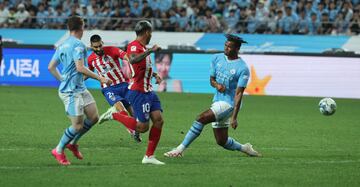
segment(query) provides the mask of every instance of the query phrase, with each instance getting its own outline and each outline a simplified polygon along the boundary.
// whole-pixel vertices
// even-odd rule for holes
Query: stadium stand
[[[86,27],[90,29],[113,30],[131,30],[137,21],[144,18],[150,20],[158,31],[195,32],[227,32],[281,34],[344,35],[358,35],[360,31],[360,22],[359,13],[360,7],[359,0],[245,0],[145,0],[141,1],[133,0],[113,0],[109,1],[87,0],[67,0],[63,1],[57,0],[5,0],[0,3],[0,28],[34,28],[65,29],[66,18],[71,15],[78,15],[86,18]]]

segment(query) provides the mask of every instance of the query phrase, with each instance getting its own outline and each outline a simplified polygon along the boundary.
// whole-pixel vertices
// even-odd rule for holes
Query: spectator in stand
[[[285,3],[283,7],[291,7],[291,10],[294,11],[296,10],[298,3],[297,1],[289,0],[284,0]]]
[[[182,32],[186,31],[186,29],[188,26],[189,19],[186,14],[186,9],[184,8],[183,7],[180,11],[180,16],[177,21],[177,26],[178,24],[177,31]]]
[[[48,6],[47,9],[47,13],[48,15],[46,19],[46,28],[54,28],[55,26],[55,10],[50,6]]]
[[[197,17],[196,32],[208,32],[209,28],[208,29],[208,24],[206,20],[206,17],[204,15],[200,15]]]
[[[12,8],[9,8],[9,12],[6,19],[7,21],[7,26],[10,27],[14,27],[14,29],[17,25],[16,16],[16,9],[14,7],[10,7]]]
[[[38,7],[38,11],[36,15],[37,19],[37,23],[40,28],[43,28],[44,27],[46,23],[46,19],[48,15],[47,10],[46,12],[44,4],[40,3]]]
[[[236,3],[239,8],[241,8],[246,9],[250,7],[250,0],[233,0],[232,2]]]
[[[24,4],[26,9],[29,13],[30,15],[30,11],[32,10],[35,12],[35,16],[37,12],[38,7],[33,4],[32,5],[32,0],[25,0]]]
[[[359,35],[360,33],[360,21],[359,10],[355,10],[352,18],[350,22],[350,26],[348,27],[350,27],[349,31],[350,33],[348,34],[355,35]]]
[[[247,21],[246,23],[247,17],[247,13],[246,8],[240,8],[240,13],[238,25],[238,32],[243,33],[245,33],[247,29]]]
[[[321,23],[320,34],[324,34],[328,35],[331,34],[333,28],[333,24],[330,22],[328,13],[324,12],[321,17]]]
[[[142,6],[140,6],[140,4],[138,0],[134,0],[136,1],[133,1],[132,6],[130,3],[130,9],[132,14],[136,15],[136,17],[141,17],[142,15]]]
[[[188,26],[187,31],[192,32],[197,32],[197,25],[198,21],[197,23],[199,9],[196,7],[194,7],[193,10],[193,14],[190,15],[189,18]]]
[[[25,20],[29,18],[29,12],[25,9],[25,5],[21,3],[17,6],[17,11],[15,15],[17,24],[17,27],[22,27]]]
[[[307,34],[308,32],[308,23],[310,22],[308,18],[307,19],[305,10],[301,10],[300,12],[300,16],[298,20],[297,21],[295,32],[295,34]]]
[[[125,11],[123,15],[121,16],[123,21],[122,20],[121,29],[126,30],[130,30],[132,29],[135,22],[132,21],[132,19],[136,18],[136,15],[131,12],[130,7],[131,6],[126,6],[125,9]]]
[[[122,20],[120,19],[121,17],[120,7],[116,7],[115,10],[111,16],[111,23],[109,24],[110,28],[110,30],[121,30],[121,22]]]
[[[277,31],[277,22],[275,14],[274,14],[270,12],[268,17],[267,20],[266,31],[265,29],[264,33],[269,34],[276,33]]]
[[[61,5],[58,5],[56,8],[54,15],[57,17],[55,19],[54,17],[55,28],[60,29],[64,29],[65,27],[64,28],[65,21],[67,17]]]
[[[157,9],[161,12],[165,12],[169,10],[172,6],[172,2],[174,1],[170,0],[148,0],[149,4],[153,10],[157,10]]]
[[[76,16],[80,16],[80,15],[77,10],[77,6],[76,5],[72,5],[70,11],[68,15],[68,17]]]
[[[0,27],[7,27],[7,23],[6,25],[8,14],[9,16],[9,11],[7,7],[6,8],[3,2],[0,2]]]
[[[256,18],[256,10],[257,9],[253,8],[252,7],[251,12],[246,21],[247,21],[247,32],[250,33],[255,33],[257,29],[258,21]]]
[[[351,18],[352,18],[353,14],[352,6],[350,2],[346,1],[345,3],[344,1],[343,7],[341,11],[342,12],[344,16],[344,20],[347,22],[350,22]]]
[[[205,15],[206,10],[208,9],[206,5],[206,0],[199,0],[197,6],[199,10],[198,15]]]
[[[257,27],[256,31],[259,33],[264,33],[267,29],[267,21],[269,15],[269,11],[266,7],[265,9],[264,1],[262,0],[260,0],[257,5],[256,10],[256,15],[255,17],[257,21]]]
[[[177,23],[180,16],[178,15],[174,9],[170,9],[169,12],[169,17],[170,15],[169,19],[170,29],[169,31],[175,31],[176,26],[177,28]]]
[[[231,2],[231,0],[226,0],[224,6],[225,7],[223,13],[223,17],[227,17],[229,14],[231,9],[232,11],[233,9],[236,10],[236,13],[234,13],[238,15],[239,13],[239,9],[236,3]]]
[[[344,14],[346,13],[340,12],[337,16],[337,17],[334,24],[335,28],[335,34],[345,34],[347,31],[349,24],[350,23],[346,21],[344,17]]]
[[[98,25],[99,20],[100,22],[99,17],[101,17],[102,16],[100,11],[97,5],[94,5],[96,6],[92,7],[93,13],[89,19],[88,20],[88,28],[91,29],[96,29],[96,28]]]
[[[292,14],[291,8],[289,5],[285,10],[285,16],[281,18],[278,22],[278,33],[281,34],[291,34],[293,31],[295,25],[295,21],[297,21],[293,19]]]
[[[94,10],[92,9],[96,6],[99,6],[96,4],[96,0],[91,0],[89,5],[87,5],[87,11],[90,16],[94,15]],[[128,1],[124,1],[122,2],[126,2]]]
[[[226,31],[226,33],[235,33],[237,28],[239,18],[236,14],[235,16],[236,10],[232,9],[234,10],[231,10],[229,16],[225,17],[224,19],[227,26]]]
[[[219,1],[221,2],[218,2],[217,7],[214,11],[214,15],[216,15],[218,17],[224,17],[225,6],[223,5],[225,5],[223,1]]]
[[[337,15],[339,11],[340,7],[336,7],[336,5],[334,1],[331,1],[329,5],[329,19],[331,22],[335,21]]]
[[[69,9],[70,6],[71,8],[73,5],[72,0],[65,0],[62,4],[63,10],[67,12],[67,16],[70,12]],[[66,11],[67,10],[69,11]]]
[[[160,11],[160,2],[159,1],[161,0],[148,0],[149,5],[153,11]]]
[[[318,7],[316,11],[317,15],[318,18],[322,18],[322,16],[325,12],[326,13],[328,14],[328,10],[324,8],[324,5],[321,1],[319,4],[318,2]]]
[[[311,0],[307,0],[306,5],[305,3],[305,7],[306,17],[309,18],[310,18],[312,13],[314,12],[312,4],[312,1]]]
[[[217,0],[207,0],[207,4],[206,2],[207,7],[213,10],[215,10],[217,7],[217,3],[218,5]]]
[[[308,27],[309,31],[308,33],[312,35],[318,34],[320,29],[321,25],[320,21],[317,19],[317,15],[316,13],[312,13],[311,16],[310,21],[308,23]]]
[[[36,14],[34,10],[35,9],[30,9],[29,12],[29,18],[24,21],[23,23],[23,27],[26,28],[36,28],[37,26]]]
[[[104,6],[101,11],[100,21],[101,23],[99,26],[100,29],[103,30],[108,30],[112,27],[110,25],[111,19],[111,11],[109,7],[108,6]]]
[[[301,11],[305,9],[305,7],[306,1],[304,0],[300,0],[297,4],[297,5],[296,9],[292,9],[294,10],[292,11],[296,10],[294,11],[299,14],[300,14]]]
[[[212,14],[212,10],[208,8],[205,12],[206,21],[208,29],[207,31],[212,32],[219,32],[220,30],[220,23],[217,18],[217,17]]]
[[[150,18],[154,17],[154,16],[153,12],[148,3],[149,2],[145,0],[143,1],[142,16],[144,18]]]

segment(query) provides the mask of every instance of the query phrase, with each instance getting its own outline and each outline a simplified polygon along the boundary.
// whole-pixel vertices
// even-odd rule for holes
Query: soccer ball
[[[319,103],[319,108],[320,112],[324,115],[329,116],[334,114],[336,110],[336,103],[333,99],[329,98],[323,98]]]

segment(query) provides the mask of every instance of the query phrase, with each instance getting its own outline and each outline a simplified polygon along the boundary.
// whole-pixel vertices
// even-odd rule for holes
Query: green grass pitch
[[[245,96],[243,108],[238,117],[239,125],[237,130],[230,129],[229,134],[242,143],[251,142],[256,150],[263,154],[263,158],[252,158],[238,152],[227,151],[216,145],[211,126],[207,126],[199,137],[185,153],[184,158],[172,159],[162,157],[163,153],[178,145],[191,125],[197,114],[208,108],[211,103],[212,96],[208,94],[177,94],[169,93],[159,94],[163,106],[165,123],[162,136],[156,154],[159,160],[166,162],[165,166],[142,165],[141,161],[146,149],[148,133],[142,135],[144,141],[140,144],[135,143],[130,137],[123,126],[115,122],[109,122],[95,127],[80,140],[80,147],[85,158],[81,161],[77,160],[67,151],[68,157],[73,165],[66,167],[59,166],[50,154],[50,150],[58,143],[59,139],[69,122],[64,113],[63,105],[57,95],[57,90],[53,88],[0,87],[0,186],[159,186],[360,186],[360,100],[346,99],[335,99],[339,108],[334,116],[327,117],[320,114],[317,106],[320,98],[252,96]],[[107,109],[108,105],[99,90],[91,90],[101,114]]]

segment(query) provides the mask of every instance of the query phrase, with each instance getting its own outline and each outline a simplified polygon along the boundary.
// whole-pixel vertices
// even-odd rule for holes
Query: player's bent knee
[[[144,133],[148,131],[149,129],[149,125],[147,124],[142,123],[138,123],[137,126],[137,127],[136,131],[142,133]]]
[[[96,116],[91,119],[90,118],[92,125],[93,125],[97,123],[99,119],[99,117],[97,114]]]
[[[205,121],[207,121],[205,116],[203,115],[198,115],[196,119],[196,121],[200,122],[200,123],[204,124],[208,123]]]

